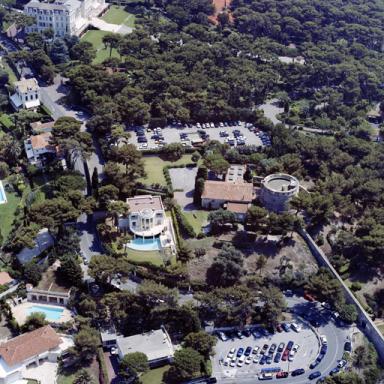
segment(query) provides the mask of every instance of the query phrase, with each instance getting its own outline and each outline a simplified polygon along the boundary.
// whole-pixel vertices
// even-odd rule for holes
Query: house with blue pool
[[[127,217],[121,216],[118,219],[118,226],[120,231],[128,231],[133,235],[133,239],[127,244],[127,247],[139,251],[152,251],[170,249],[172,253],[176,253],[174,230],[172,224],[172,220],[166,216],[165,210],[160,196],[144,195],[141,195],[126,199],[129,207],[129,213]]]

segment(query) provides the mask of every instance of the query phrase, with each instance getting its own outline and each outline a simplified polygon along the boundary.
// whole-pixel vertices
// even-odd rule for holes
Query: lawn
[[[1,59],[3,60],[0,60],[0,65],[4,71],[6,71],[8,75],[8,82],[12,85],[15,81],[19,80],[18,79],[15,73],[12,69],[8,64],[5,59]]]
[[[201,210],[197,210],[197,211],[182,212],[188,221],[192,226],[196,234],[200,233],[202,231],[202,227],[205,223],[206,224],[209,212]]]
[[[78,373],[82,368],[80,366],[78,369],[74,368],[73,369],[69,368],[57,375],[57,384],[73,384],[74,380],[75,380]],[[90,368],[86,368],[86,369],[96,382],[98,382],[98,380],[96,381],[95,372],[92,371],[92,367],[88,367]]]
[[[124,7],[119,6],[115,5],[112,5],[102,18],[105,22],[112,24],[121,25],[123,24],[129,27],[134,28],[135,24],[135,15],[129,13],[124,10]]]
[[[10,117],[6,114],[1,114],[0,117],[0,124],[6,128],[6,129],[10,129],[13,125],[13,122]]]
[[[181,159],[177,160],[176,162],[166,161],[162,160],[159,156],[148,156],[144,157],[145,169],[147,175],[146,178],[142,178],[140,181],[147,184],[160,184],[166,187],[166,183],[163,172],[163,167],[167,165],[171,166],[175,166],[192,163],[191,155],[183,155]]]
[[[141,376],[140,380],[142,384],[162,384],[163,382],[162,378],[164,373],[169,370],[170,366],[166,365],[167,366],[160,367],[149,371],[142,376]]]
[[[15,193],[8,193],[6,190],[5,192],[7,200],[7,203],[0,205],[0,213],[1,233],[4,239],[5,240],[11,231],[12,227],[12,224],[14,220],[16,210],[21,200],[21,198]]]
[[[127,248],[127,256],[128,260],[134,261],[137,262],[149,262],[157,266],[162,266],[164,265],[163,258],[160,252],[156,251],[140,251],[134,250]],[[175,257],[173,257],[171,261],[172,264],[176,262]]]
[[[110,51],[109,48],[105,48],[104,43],[103,45],[102,39],[105,35],[110,33],[106,31],[94,30],[88,30],[82,38],[83,41],[87,41],[91,43],[97,51],[96,56],[92,64],[97,64],[102,63],[105,59],[109,58]],[[112,57],[120,57],[116,49],[112,49]]]
[[[384,335],[384,324],[382,324],[378,326],[378,328],[383,335]]]

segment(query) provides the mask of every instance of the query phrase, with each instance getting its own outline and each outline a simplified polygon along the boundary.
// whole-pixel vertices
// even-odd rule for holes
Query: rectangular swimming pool
[[[159,250],[161,249],[160,240],[157,238],[154,239],[150,238],[135,238],[128,243],[128,247],[135,250],[142,251],[150,251]]]
[[[5,193],[2,182],[0,180],[0,204],[3,204],[7,202],[6,196]]]
[[[49,306],[33,305],[32,307],[28,308],[27,313],[28,316],[32,313],[37,312],[45,314],[45,316],[46,320],[51,321],[56,321],[60,319],[63,313],[64,309]]]

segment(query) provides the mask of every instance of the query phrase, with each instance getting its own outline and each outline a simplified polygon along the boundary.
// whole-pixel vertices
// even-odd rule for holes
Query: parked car
[[[342,359],[338,361],[337,367],[340,368],[344,368],[346,366],[347,362],[346,360]]]
[[[251,335],[251,331],[248,329],[247,329],[243,331],[243,335],[246,337],[252,336]]]
[[[256,355],[253,360],[254,363],[259,363],[261,356],[262,355]]]
[[[250,355],[252,351],[252,347],[248,346],[245,351],[244,354],[245,356],[249,356]]]
[[[273,374],[269,372],[265,372],[261,373],[258,377],[259,380],[272,380],[273,378]]]
[[[231,349],[230,349],[227,355],[229,358],[233,358],[234,354],[235,355],[236,350],[237,349],[233,348]]]
[[[321,376],[321,372],[320,371],[316,371],[316,372],[311,373],[308,378],[311,380],[312,380]]]
[[[290,332],[290,325],[286,323],[282,323],[282,328],[283,328],[285,332]]]
[[[265,364],[267,360],[267,356],[265,355],[263,355],[260,360],[259,364],[264,365]]]
[[[254,337],[257,338],[261,338],[262,336],[262,335],[259,331],[258,329],[254,328],[251,332]]]
[[[300,369],[297,369],[293,371],[292,370],[291,376],[296,376],[301,375],[305,373],[305,370],[302,368],[298,368]]]
[[[277,352],[274,358],[274,362],[277,363],[280,361],[281,357],[281,353],[279,352]]]
[[[243,348],[239,348],[236,356],[238,357],[238,358],[242,356],[244,352],[244,349]]]
[[[282,356],[281,360],[283,361],[287,361],[289,356],[289,350],[287,349],[285,349]]]
[[[280,379],[278,378],[287,378],[289,374],[289,372],[283,371],[279,371],[281,372],[277,372],[276,377],[276,378]]]
[[[288,361],[292,362],[294,359],[296,353],[293,351],[291,351],[289,352]]]
[[[335,375],[340,372],[340,369],[337,367],[333,368],[330,372],[331,377],[333,375]]]
[[[269,349],[269,353],[274,353],[276,349],[277,346],[274,342]]]
[[[219,340],[225,341],[229,340],[228,339],[224,332],[219,331],[217,334],[217,336],[221,339]]]
[[[272,362],[272,357],[270,354],[267,358],[266,362],[267,364],[271,364]]]
[[[110,351],[111,355],[117,355],[118,354],[118,350],[117,347],[111,347]]]
[[[277,351],[279,352],[283,352],[285,345],[283,342],[281,342],[278,347]]]
[[[252,362],[252,357],[251,356],[247,356],[245,360],[245,364],[251,364]]]
[[[242,367],[245,361],[245,357],[246,358],[243,354],[238,360],[237,365],[238,367]]]
[[[281,326],[279,323],[276,327],[277,332],[281,333],[283,330],[282,326]]]
[[[241,331],[237,331],[236,334],[236,335],[239,339],[243,339],[244,337],[244,336]]]
[[[267,350],[269,346],[268,344],[264,344],[262,349],[262,353],[265,353]]]
[[[316,360],[315,361],[311,363],[309,367],[311,369],[315,369],[313,368],[317,367],[320,362],[321,361]]]
[[[291,327],[295,332],[299,333],[301,329],[301,327],[296,323],[291,323]]]
[[[294,344],[294,342],[293,341],[289,341],[287,344],[287,349],[290,351],[292,348]]]
[[[253,349],[252,354],[257,354],[259,352],[260,348],[261,347],[255,346]]]
[[[352,351],[352,345],[350,341],[346,341],[344,345],[344,349],[345,351],[350,352]]]
[[[293,348],[292,346],[292,351],[297,352],[299,348],[299,345],[298,344],[294,344]]]
[[[320,335],[320,340],[322,344],[322,345],[326,345],[327,343],[327,339],[325,335]]]
[[[232,358],[232,359],[229,365],[232,367],[235,367],[236,365],[236,357]]]

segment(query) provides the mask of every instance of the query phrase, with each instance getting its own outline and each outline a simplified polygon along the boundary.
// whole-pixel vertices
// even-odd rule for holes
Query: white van
[[[295,332],[299,333],[301,329],[301,327],[296,323],[291,323],[291,327]]]
[[[260,374],[258,378],[260,380],[272,380],[273,378],[273,374],[269,372],[265,372],[261,374]]]

